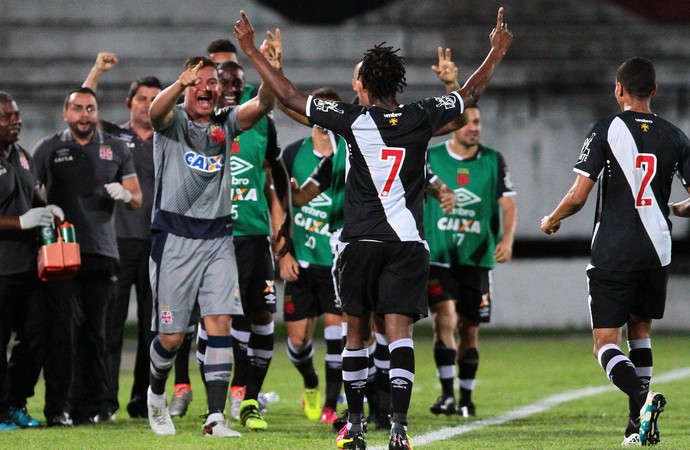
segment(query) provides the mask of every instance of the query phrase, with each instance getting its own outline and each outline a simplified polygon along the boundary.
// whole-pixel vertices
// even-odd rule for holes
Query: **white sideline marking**
[[[510,421],[524,418],[550,409],[554,407],[567,402],[601,394],[610,391],[618,390],[615,386],[611,384],[597,387],[588,387],[572,391],[568,391],[545,398],[534,403],[499,415],[492,418],[476,421],[466,424],[436,430],[420,435],[413,435],[412,439],[415,447],[447,439],[472,431],[478,430],[490,426],[503,424]],[[653,384],[675,381],[690,377],[690,367],[670,371],[657,376],[653,376]],[[388,446],[374,446],[369,450],[386,450]]]

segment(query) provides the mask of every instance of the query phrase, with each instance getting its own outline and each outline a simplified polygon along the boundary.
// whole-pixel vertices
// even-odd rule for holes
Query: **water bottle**
[[[64,242],[72,243],[76,243],[75,227],[70,223],[66,221],[60,226],[60,233],[62,237]]]
[[[48,245],[57,242],[57,236],[55,227],[54,223],[50,226],[46,226],[40,227],[39,232],[40,233],[41,245]]]

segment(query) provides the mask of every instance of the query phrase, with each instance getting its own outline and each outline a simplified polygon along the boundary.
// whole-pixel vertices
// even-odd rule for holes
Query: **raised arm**
[[[296,88],[293,83],[276,70],[261,52],[256,47],[254,41],[255,37],[253,28],[248,18],[243,10],[240,12],[241,18],[237,22],[233,32],[242,50],[252,63],[264,82],[274,94],[278,100],[290,109],[303,115],[306,115],[306,103],[308,96]]]
[[[81,86],[89,88],[93,91],[96,92],[102,75],[109,71],[117,65],[118,61],[117,54],[110,52],[99,52],[95,62],[89,73]]]
[[[491,49],[484,61],[476,71],[470,76],[462,87],[455,91],[461,96],[466,107],[476,104],[479,98],[485,90],[493,75],[496,69],[504,57],[512,42],[513,38],[513,34],[508,29],[507,25],[503,20],[503,7],[499,7],[496,26],[490,34]]]
[[[161,129],[171,121],[173,117],[173,108],[184,91],[186,87],[198,84],[200,80],[197,73],[203,68],[203,61],[200,61],[196,66],[184,71],[176,81],[158,94],[152,102],[149,112],[150,119],[154,129]]]

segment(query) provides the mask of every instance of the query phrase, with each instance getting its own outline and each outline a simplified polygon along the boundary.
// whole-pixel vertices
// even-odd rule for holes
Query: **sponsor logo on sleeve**
[[[589,146],[591,142],[592,142],[596,135],[596,133],[592,133],[591,137],[586,138],[584,142],[578,159],[578,163],[582,162],[586,162],[588,158],[590,153],[590,149]]]
[[[437,101],[436,108],[438,109],[442,108],[447,109],[451,109],[456,107],[457,97],[453,95],[445,95],[440,97],[436,97],[436,103]]]
[[[327,101],[314,98],[314,105],[318,111],[327,112],[331,111],[340,114],[344,114],[344,110],[338,109],[336,102],[332,101]]]

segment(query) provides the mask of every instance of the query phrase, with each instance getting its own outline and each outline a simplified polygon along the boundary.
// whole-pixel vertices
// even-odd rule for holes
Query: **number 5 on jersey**
[[[389,194],[394,181],[398,178],[405,156],[405,148],[392,147],[392,148],[381,148],[380,160],[385,161],[392,160],[392,162],[389,173],[387,177],[382,190],[379,195],[381,197],[388,197]]]

